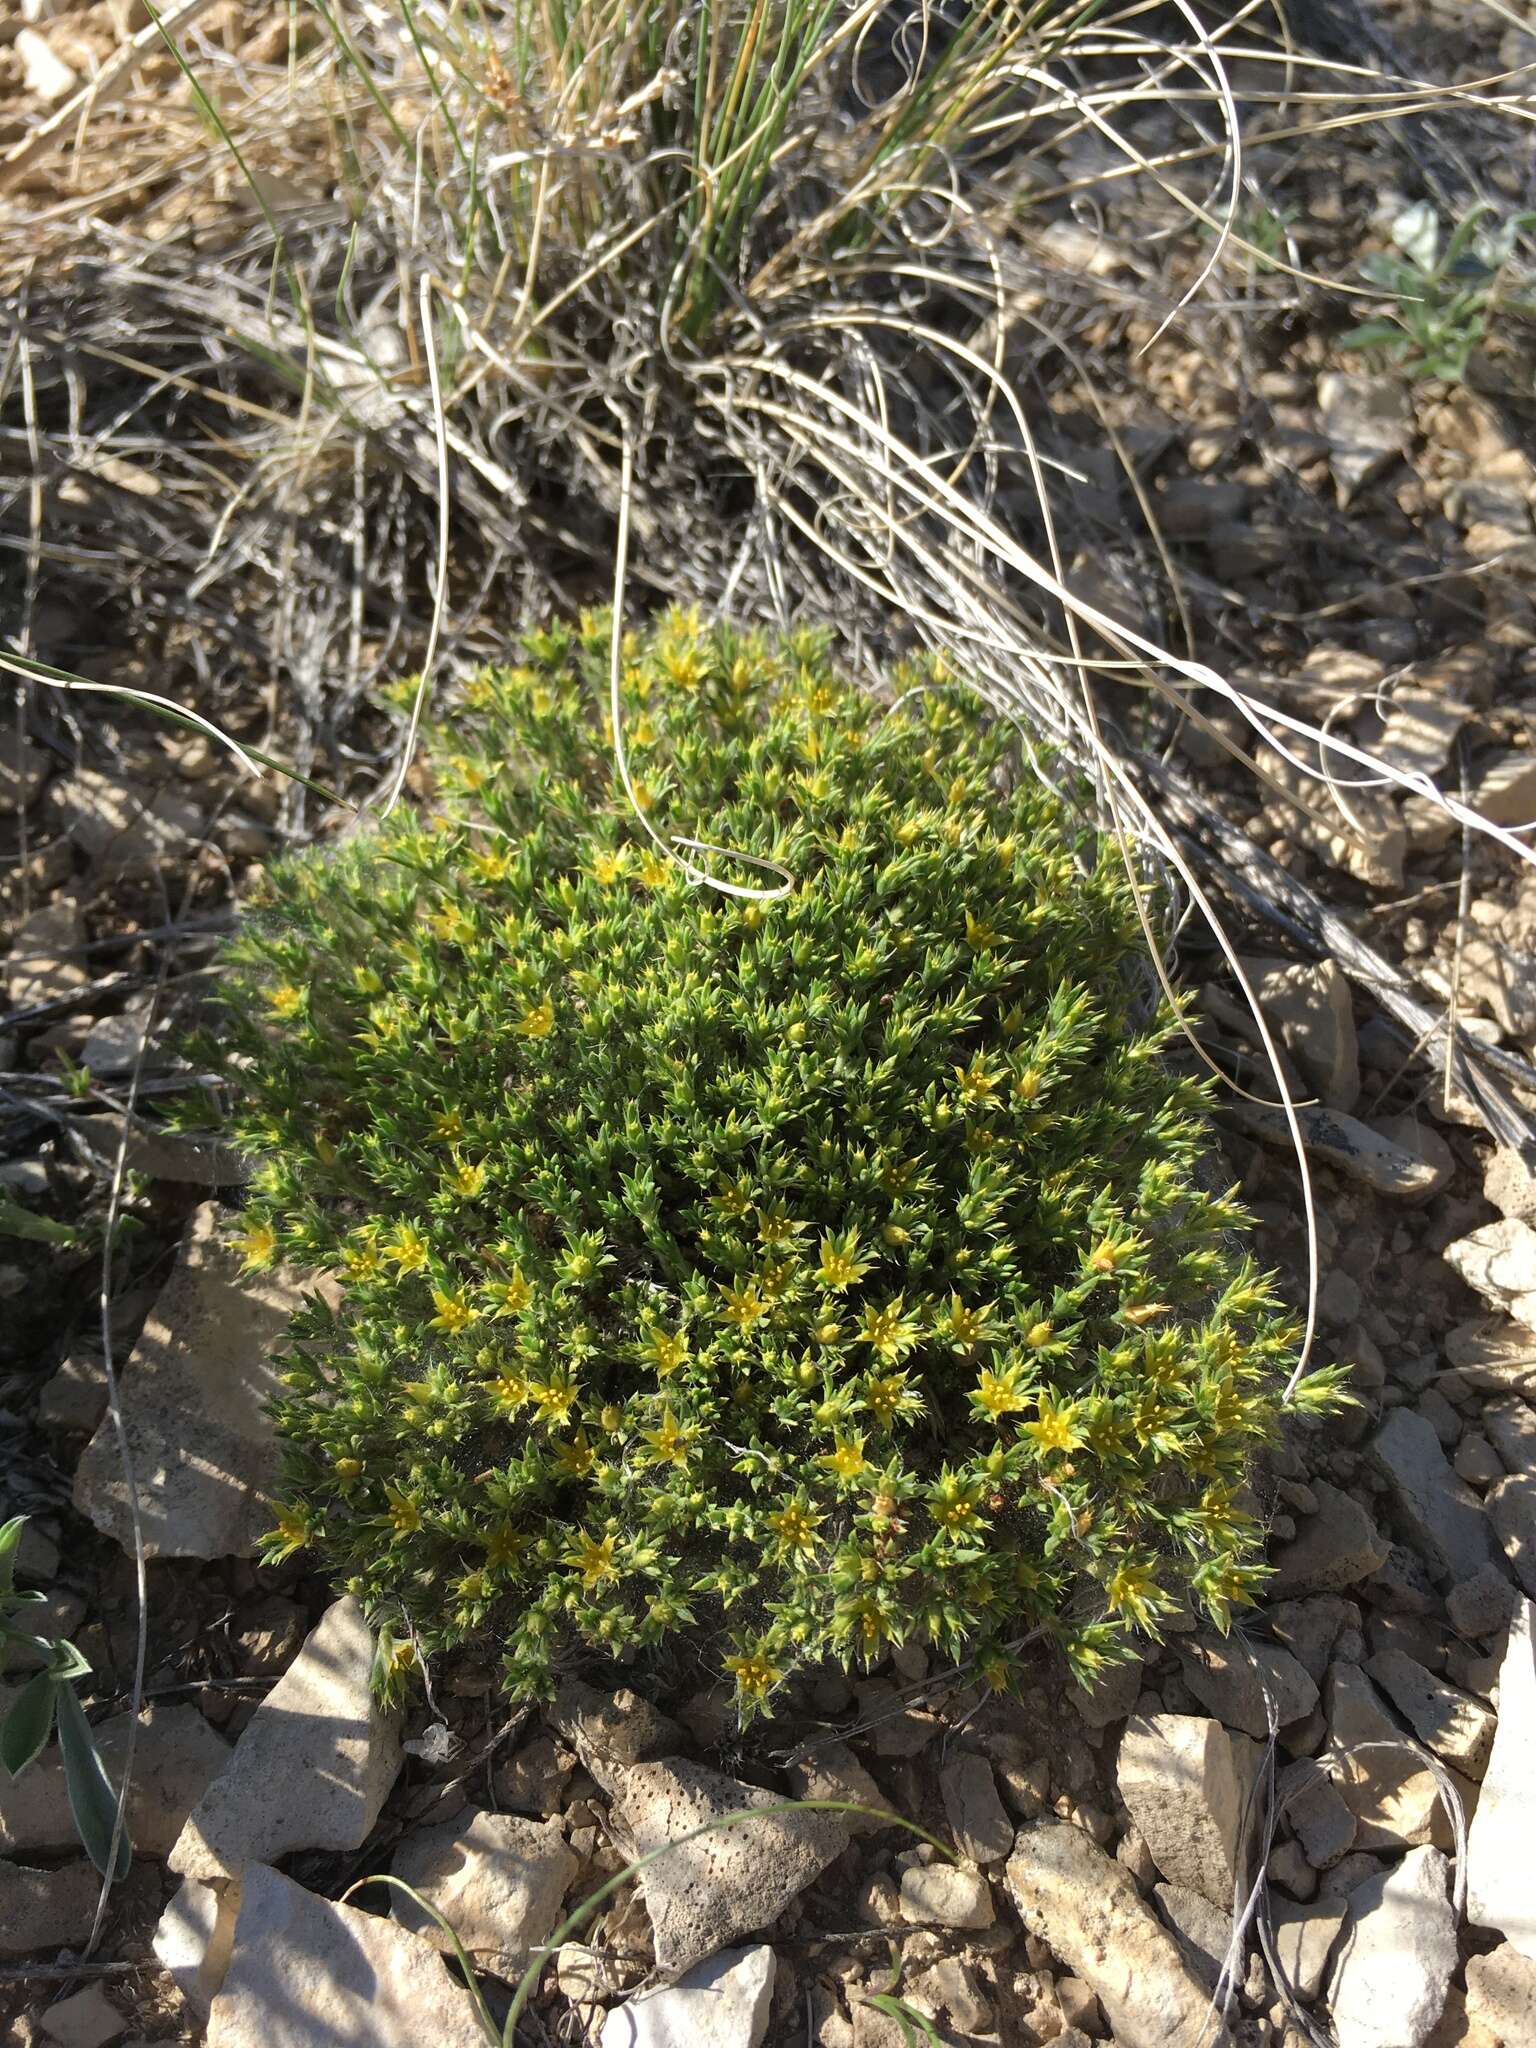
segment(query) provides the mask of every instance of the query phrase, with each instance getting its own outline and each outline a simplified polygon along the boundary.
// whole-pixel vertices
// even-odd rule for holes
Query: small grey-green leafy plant
[[[1536,312],[1530,290],[1508,292],[1507,277],[1518,236],[1536,227],[1536,214],[1524,213],[1489,226],[1490,206],[1475,206],[1444,241],[1436,209],[1426,202],[1411,207],[1391,225],[1392,247],[1371,253],[1361,264],[1362,274],[1396,301],[1379,315],[1354,328],[1341,339],[1343,348],[1373,351],[1411,376],[1461,382],[1471,356],[1487,337],[1490,312],[1498,300],[1516,311]]]
[[[44,1660],[42,1667],[17,1690],[0,1725],[0,1766],[13,1781],[35,1762],[56,1730],[69,1803],[80,1839],[98,1869],[119,1882],[127,1875],[132,1847],[126,1829],[116,1830],[117,1793],[111,1785],[75,1688],[92,1668],[72,1643],[32,1633],[23,1623],[27,1608],[44,1603],[44,1593],[18,1589],[14,1581],[17,1556],[26,1516],[16,1516],[0,1527],[0,1671],[14,1646],[27,1645]],[[118,1836],[115,1857],[112,1844],[115,1830]]]

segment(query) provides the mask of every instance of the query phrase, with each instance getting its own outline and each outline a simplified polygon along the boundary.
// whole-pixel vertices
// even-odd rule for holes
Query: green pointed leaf
[[[11,1518],[0,1528],[0,1598],[10,1595],[13,1589],[15,1565],[21,1534],[28,1517],[22,1515]]]
[[[0,1763],[12,1779],[16,1778],[32,1763],[47,1743],[54,1721],[56,1689],[52,1675],[46,1671],[37,1674],[24,1685],[16,1696],[0,1728]]]
[[[108,1863],[116,1817],[117,1797],[98,1752],[92,1732],[74,1690],[66,1685],[58,1690],[58,1735],[65,1768],[69,1804],[82,1843],[96,1868],[117,1883],[127,1877],[132,1851],[126,1825],[119,1838],[117,1855],[109,1872]]]

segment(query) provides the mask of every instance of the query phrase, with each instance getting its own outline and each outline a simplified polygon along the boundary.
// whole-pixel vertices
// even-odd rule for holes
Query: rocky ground
[[[1276,1572],[1264,1604],[1228,1639],[1185,1626],[1090,1697],[1042,1661],[1017,1700],[992,1699],[909,1651],[856,1685],[820,1673],[747,1740],[687,1673],[592,1672],[540,1712],[508,1717],[488,1669],[449,1667],[401,1720],[374,1708],[362,1618],[301,1569],[252,1564],[277,1458],[262,1408],[287,1285],[241,1278],[213,1232],[240,1172],[212,1138],[172,1134],[156,1111],[187,1084],[177,1047],[246,882],[283,844],[276,786],[237,779],[205,739],[116,716],[80,726],[51,702],[0,737],[0,1515],[31,1515],[20,1574],[94,1666],[86,1697],[110,1769],[124,1757],[137,1644],[132,1514],[150,1556],[144,1701],[135,1736],[132,1869],[84,1962],[97,1897],[51,1756],[0,1793],[0,2014],[16,2043],[399,2044],[480,2039],[435,1927],[401,1891],[357,1881],[392,1872],[452,1921],[500,2014],[524,1961],[624,1862],[718,1814],[796,1794],[855,1800],[925,1827],[945,1850],[868,1814],[772,1813],[659,1859],[556,1947],[525,2018],[526,2039],[615,2048],[904,2048],[895,1993],[946,2043],[1180,2048],[1220,2036],[1209,2003],[1220,1979],[1231,2039],[1294,2048],[1511,2048],[1536,2042],[1536,1921],[1527,1845],[1536,1835],[1536,1174],[1341,969],[1241,902],[1229,911],[1300,1092],[1315,1171],[1322,1253],[1321,1355],[1353,1364],[1360,1411],[1292,1434],[1253,1477]],[[1092,234],[1072,220],[1042,234],[1042,303],[1103,305],[1083,332],[1163,537],[1206,657],[1240,684],[1442,779],[1505,828],[1536,818],[1536,632],[1530,372],[1517,335],[1477,364],[1474,389],[1386,371],[1338,348],[1341,325],[1248,278],[1238,303],[1153,340],[1139,219],[1107,199]],[[1372,788],[1334,798],[1261,749],[1262,781],[1190,728],[1168,737],[1225,822],[1332,906],[1350,938],[1404,960],[1419,998],[1516,1063],[1536,1054],[1536,872],[1506,849],[1469,843],[1426,801]],[[1048,449],[1082,476],[1075,575],[1111,608],[1163,631],[1125,477],[1103,454],[1099,421],[1063,408]],[[1305,260],[1340,266],[1380,238],[1403,162],[1315,146],[1278,165]],[[19,134],[138,24],[119,2],[0,28],[0,80]],[[1260,1252],[1301,1300],[1306,1260],[1296,1173],[1274,1114],[1238,1101],[1220,1116],[1227,1161],[1259,1217]],[[38,647],[87,673],[143,680],[122,619],[43,590]],[[1251,1082],[1253,1035],[1217,954],[1189,933],[1183,958],[1215,1056]],[[95,1305],[118,1145],[129,1167],[104,1330]],[[138,1484],[131,1499],[106,1405],[103,1337],[119,1367]],[[60,517],[87,491],[153,486],[98,467],[57,477]],[[1517,30],[1466,46],[1469,70],[1522,61]],[[1405,6],[1390,17],[1408,38],[1442,32],[1451,15]],[[232,729],[265,740],[274,708],[255,687]],[[221,7],[218,33],[238,47],[242,8]],[[1530,1111],[1536,1095],[1507,1064],[1509,1098]]]

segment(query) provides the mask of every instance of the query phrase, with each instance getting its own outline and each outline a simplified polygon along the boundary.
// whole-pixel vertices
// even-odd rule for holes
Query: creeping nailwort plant
[[[1238,1503],[1246,1459],[1271,1428],[1292,1330],[1235,1240],[1242,1212],[1203,1185],[1204,1091],[1164,1061],[1168,1020],[1148,1014],[1137,918],[1121,869],[1016,760],[1017,739],[937,674],[902,675],[892,710],[839,681],[814,635],[771,644],[673,615],[622,646],[622,720],[639,817],[619,785],[608,718],[607,621],[528,634],[516,664],[479,676],[436,739],[434,806],[278,870],[236,949],[231,1028],[243,1067],[238,1137],[258,1162],[243,1223],[244,1253],[336,1277],[340,1304],[314,1299],[296,1318],[279,1407],[288,1485],[272,1553],[311,1550],[382,1622],[384,1678],[455,1644],[499,1653],[513,1695],[537,1693],[572,1650],[651,1650],[688,1634],[732,1675],[747,1714],[795,1667],[831,1656],[851,1666],[914,1638],[1006,1685],[1017,1642],[1042,1630],[1087,1674],[1186,1599],[1222,1622],[1257,1584],[1256,1529]],[[752,891],[791,883],[774,901],[700,885],[687,860]]]

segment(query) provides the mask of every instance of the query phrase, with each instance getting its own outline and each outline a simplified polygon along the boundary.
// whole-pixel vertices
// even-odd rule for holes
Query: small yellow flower
[[[1006,1414],[1020,1411],[1027,1406],[1027,1398],[1018,1388],[1019,1370],[1017,1366],[1008,1366],[1001,1372],[982,1370],[972,1397],[988,1416],[995,1420]]]
[[[849,1480],[858,1478],[870,1469],[871,1462],[863,1452],[864,1438],[862,1434],[851,1438],[836,1437],[833,1451],[823,1455],[816,1461],[840,1479]]]
[[[605,1581],[619,1576],[614,1559],[616,1540],[610,1533],[598,1541],[584,1530],[580,1530],[565,1553],[566,1560],[580,1572],[584,1590],[592,1590]]]
[[[273,1561],[280,1561],[294,1551],[307,1547],[312,1538],[312,1524],[306,1510],[298,1506],[278,1508],[275,1532],[280,1539],[281,1547],[275,1554]]]
[[[893,1301],[882,1306],[869,1305],[865,1308],[858,1334],[859,1340],[868,1345],[886,1362],[893,1362],[910,1349],[916,1341],[918,1332],[915,1320],[905,1314],[903,1298],[898,1295]]]
[[[432,1130],[434,1138],[440,1141],[454,1143],[463,1138],[466,1131],[458,1109],[451,1109],[440,1114],[434,1119]]]
[[[971,911],[967,910],[965,916],[967,942],[974,950],[988,950],[996,944],[997,936],[995,928],[990,924],[975,917]]]
[[[985,1056],[977,1053],[968,1067],[955,1066],[958,1092],[963,1102],[973,1105],[985,1105],[991,1101],[998,1089],[998,1078]]]
[[[280,1018],[289,1019],[295,1016],[304,1006],[307,994],[303,988],[291,983],[283,983],[269,992],[266,999],[270,1009]]]
[[[262,1221],[253,1223],[232,1241],[242,1254],[244,1264],[251,1268],[264,1266],[271,1261],[277,1249],[278,1241],[276,1232],[269,1223]]]
[[[429,1322],[429,1327],[438,1328],[455,1335],[468,1327],[478,1319],[478,1311],[467,1302],[461,1291],[450,1292],[432,1288],[432,1298],[438,1312]]]
[[[670,1409],[665,1407],[661,1422],[657,1429],[643,1433],[644,1439],[651,1447],[655,1462],[668,1463],[680,1469],[687,1467],[691,1446],[698,1433],[696,1427],[680,1425]]]
[[[402,1535],[412,1533],[421,1528],[421,1517],[419,1507],[406,1494],[390,1486],[386,1491],[389,1504],[388,1517],[394,1533]]]
[[[491,1570],[499,1569],[514,1561],[525,1547],[525,1539],[514,1531],[507,1522],[500,1522],[485,1540],[485,1566]]]
[[[754,1283],[749,1282],[738,1288],[723,1286],[719,1288],[724,1304],[720,1312],[724,1320],[743,1330],[749,1329],[762,1317],[769,1313],[770,1305],[762,1296]]]
[[[1135,1239],[1123,1239],[1105,1238],[1098,1243],[1089,1254],[1087,1264],[1097,1273],[1111,1274],[1118,1270],[1135,1249]]]
[[[659,1377],[668,1377],[682,1365],[688,1353],[686,1332],[680,1331],[674,1334],[654,1326],[648,1331],[646,1340],[651,1360]]]
[[[562,1424],[567,1420],[578,1399],[578,1389],[563,1370],[553,1375],[547,1383],[529,1383],[529,1396],[537,1403],[540,1421]]]
[[[725,1659],[725,1667],[736,1679],[739,1690],[745,1699],[760,1700],[781,1680],[783,1673],[781,1668],[759,1653],[747,1653]]]
[[[663,886],[673,875],[673,864],[653,850],[647,849],[642,856],[638,870],[638,878],[645,887],[656,888]]]
[[[530,1398],[531,1389],[526,1376],[514,1370],[509,1370],[496,1376],[490,1386],[492,1397],[498,1405],[510,1413],[514,1411]]]
[[[456,904],[448,904],[430,918],[431,928],[437,936],[447,942],[458,944],[472,935],[472,927],[462,911]]]
[[[1036,1419],[1021,1426],[1024,1433],[1032,1436],[1041,1450],[1047,1452],[1069,1451],[1079,1446],[1084,1439],[1076,1420],[1077,1406],[1071,1403],[1058,1407],[1049,1393],[1038,1396],[1039,1413]]]
[[[354,1456],[340,1456],[333,1461],[333,1469],[338,1479],[344,1484],[348,1484],[360,1477],[364,1469],[363,1462]]]
[[[348,1248],[343,1254],[342,1263],[345,1276],[354,1282],[369,1279],[377,1275],[380,1267],[379,1253],[372,1245]]]
[[[427,1241],[411,1224],[398,1225],[393,1241],[385,1243],[382,1248],[383,1256],[393,1261],[401,1275],[421,1271],[426,1265],[428,1250]]]
[[[545,996],[539,1003],[528,1008],[515,1028],[520,1035],[531,1040],[546,1038],[554,1028],[554,1012],[551,997]]]
[[[819,1271],[824,1284],[829,1288],[840,1290],[858,1281],[869,1268],[869,1261],[861,1259],[857,1231],[850,1230],[838,1235],[826,1235],[821,1241]]]
[[[476,1197],[483,1191],[487,1176],[487,1169],[483,1163],[468,1163],[455,1159],[453,1166],[444,1178],[451,1193],[466,1198]]]
[[[816,1542],[816,1533],[822,1518],[801,1503],[792,1502],[782,1510],[767,1517],[768,1526],[777,1534],[780,1547],[790,1555],[798,1555],[814,1549]]]
[[[622,847],[612,851],[600,851],[592,857],[592,878],[602,887],[610,887],[619,880],[627,866],[628,849]]]
[[[556,1459],[566,1473],[573,1478],[584,1478],[591,1472],[595,1459],[586,1433],[582,1429],[571,1443],[557,1443],[553,1448]]]
[[[506,879],[512,867],[512,855],[506,850],[491,851],[475,851],[470,853],[469,860],[478,875],[484,882],[496,883]]]

